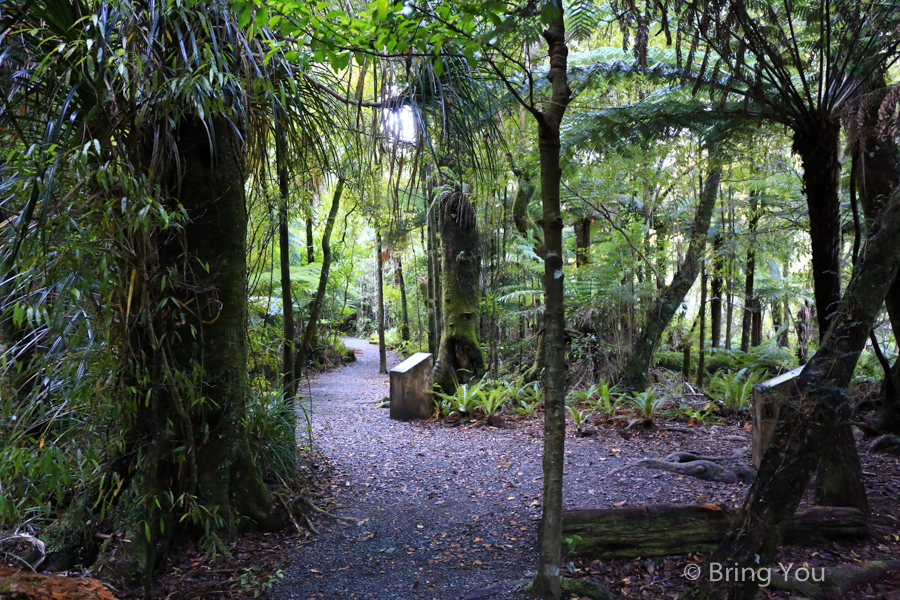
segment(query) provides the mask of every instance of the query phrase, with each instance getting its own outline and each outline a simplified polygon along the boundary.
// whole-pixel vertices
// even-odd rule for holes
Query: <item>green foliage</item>
[[[601,382],[598,389],[597,398],[589,402],[591,409],[595,412],[601,414],[604,418],[609,419],[615,416],[622,403],[622,395],[618,396],[614,401],[612,399],[610,390],[605,382]]]
[[[435,397],[435,402],[440,416],[449,417],[457,416],[462,418],[474,416],[475,411],[482,405],[486,397],[487,381],[483,380],[473,383],[458,384],[455,394],[447,394],[437,390],[433,392]]]
[[[634,392],[632,397],[628,401],[636,417],[649,420],[654,418],[661,408],[665,401],[665,398],[657,398],[653,390],[649,389],[643,392]]]
[[[240,568],[236,571],[230,585],[231,589],[237,593],[243,598],[258,598],[262,596],[284,577],[284,572],[281,568],[272,574],[267,575],[263,567],[256,566]]]
[[[727,407],[738,412],[746,412],[751,408],[753,387],[768,376],[764,370],[750,371],[742,370],[736,373],[719,370],[712,377],[705,389],[707,395],[717,400]]]
[[[540,402],[523,398],[518,398],[515,403],[512,409],[514,413],[527,417],[532,417],[536,416]]]
[[[296,483],[298,475],[298,462],[297,441],[295,437],[297,410],[303,411],[300,417],[301,422],[309,422],[301,403],[291,398],[286,398],[280,391],[273,390],[262,392],[256,392],[254,398],[248,405],[243,424],[248,436],[249,446],[249,459],[260,468],[269,482],[281,485],[290,485]],[[311,438],[307,438],[306,443],[307,450],[311,448]]]
[[[483,400],[479,407],[482,411],[485,417],[489,420],[497,413],[501,411],[506,403],[510,400],[511,396],[508,387],[502,383],[496,386],[483,396]]]
[[[671,414],[681,416],[689,420],[695,420],[701,422],[708,422],[715,421],[715,418],[712,414],[711,406],[707,404],[707,408],[699,409],[693,406],[688,405],[677,408],[671,411]],[[669,410],[666,414],[670,414]]]
[[[583,404],[593,401],[599,394],[601,389],[601,385],[604,387],[606,386],[605,381],[601,384],[591,384],[587,389],[577,390],[571,390],[566,397],[566,404],[570,406],[572,405]]]
[[[583,425],[590,413],[590,411],[576,409],[578,408],[574,406],[568,406],[567,408],[572,418],[574,425],[577,426]]]

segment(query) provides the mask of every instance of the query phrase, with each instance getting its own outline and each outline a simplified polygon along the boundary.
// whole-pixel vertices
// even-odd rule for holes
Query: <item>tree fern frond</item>
[[[601,20],[601,13],[599,7],[595,4],[593,0],[574,0],[565,8],[566,28],[566,32],[571,40],[578,41],[587,40],[596,32]]]

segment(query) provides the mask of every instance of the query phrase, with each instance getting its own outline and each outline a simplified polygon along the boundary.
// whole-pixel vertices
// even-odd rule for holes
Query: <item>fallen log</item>
[[[714,505],[674,505],[662,504],[631,508],[584,510],[564,510],[562,514],[562,538],[571,540],[572,554],[591,559],[614,559],[661,556],[711,551],[717,548],[734,518],[734,513]],[[808,507],[797,510],[786,535],[786,541],[805,544],[813,542],[858,539],[866,537],[868,533],[864,515],[858,509],[841,507]]]

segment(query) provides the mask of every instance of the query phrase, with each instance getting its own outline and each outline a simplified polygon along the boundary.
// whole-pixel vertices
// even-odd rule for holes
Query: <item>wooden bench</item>
[[[761,463],[762,457],[773,436],[782,404],[789,398],[794,390],[797,378],[803,370],[802,366],[754,386],[753,395],[753,429],[751,451],[753,465],[757,470]]]
[[[432,363],[432,353],[416,353],[408,358],[398,365],[390,370],[390,419],[404,421],[415,419],[426,419],[432,416],[434,412],[434,403],[431,391],[433,386]]]

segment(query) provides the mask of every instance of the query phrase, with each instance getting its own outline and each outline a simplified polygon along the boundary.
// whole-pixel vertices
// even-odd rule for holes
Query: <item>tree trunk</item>
[[[476,210],[462,190],[458,187],[452,191],[445,193],[441,199],[442,223],[441,233],[443,273],[443,302],[444,328],[437,360],[434,367],[434,384],[446,393],[454,393],[458,383],[465,383],[474,377],[481,377],[485,371],[485,365],[478,338],[478,319],[480,299],[480,258]]]
[[[761,345],[763,336],[762,325],[763,309],[761,299],[757,297],[754,298],[753,309],[751,331],[751,346],[754,347]]]
[[[891,136],[882,134],[880,129],[879,110],[889,89],[881,76],[874,83],[873,90],[863,98],[860,108],[862,119],[851,119],[851,129],[848,133],[848,138],[856,137],[860,165],[858,171],[857,186],[867,229],[874,224],[894,190],[900,186],[900,162],[897,145]],[[891,381],[882,385],[882,405],[879,415],[879,426],[886,431],[900,433],[900,380],[900,358],[891,369]],[[900,340],[900,277],[897,277],[889,290],[885,302],[895,340]]]
[[[751,344],[751,337],[754,315],[757,310],[757,302],[754,294],[756,230],[761,214],[755,192],[752,192],[750,198],[750,207],[751,213],[748,220],[749,239],[746,257],[745,282],[744,307],[742,318],[741,343],[740,348],[741,352],[747,352]]]
[[[425,294],[428,330],[428,352],[435,356],[437,353],[439,337],[437,331],[435,283],[435,260],[436,249],[433,243],[433,218],[431,213],[432,187],[429,174],[430,169],[425,168],[424,172],[427,179],[425,198],[425,205],[426,221],[424,246],[426,254],[426,265],[427,269],[426,290]]]
[[[308,208],[307,208],[306,231],[307,257],[307,263],[311,264],[315,262],[314,245],[314,238],[313,223],[314,211],[312,198],[310,199]]]
[[[401,341],[406,342],[410,342],[410,336],[408,310],[407,296],[401,258],[398,253],[397,258],[397,274],[401,296]]]
[[[285,398],[293,398],[296,394],[299,376],[295,368],[294,357],[294,341],[296,333],[294,321],[292,291],[290,268],[290,249],[288,221],[289,186],[285,150],[285,142],[280,125],[276,124],[276,165],[279,182],[279,190],[281,203],[279,209],[279,256],[282,297],[283,329],[283,339],[282,390]]]
[[[141,288],[143,310],[131,338],[146,364],[139,369],[137,385],[149,386],[146,394],[140,393],[123,461],[136,460],[122,476],[133,489],[120,497],[116,510],[124,517],[128,544],[110,540],[109,552],[116,551],[116,563],[104,563],[124,578],[153,572],[154,563],[179,525],[173,518],[177,505],[210,507],[210,534],[228,537],[242,516],[268,530],[279,525],[269,515],[271,496],[250,454],[243,423],[250,391],[247,366],[246,225],[242,140],[228,119],[214,117],[209,123],[187,119],[181,121],[177,135],[178,163],[171,161],[173,198],[188,217],[178,237],[165,230],[157,239],[156,277],[166,277],[162,293],[178,300],[158,307],[150,301],[150,286],[159,289],[159,279],[145,281]],[[153,532],[148,542],[143,523]]]
[[[589,218],[581,218],[576,221],[574,225],[576,245],[576,266],[580,267],[590,263],[591,221]]]
[[[809,215],[815,302],[820,341],[824,336],[833,313],[841,297],[840,270],[840,247],[841,243],[840,224],[840,203],[839,196],[841,167],[839,159],[840,124],[835,120],[825,123],[814,131],[805,133],[798,132],[794,137],[794,149],[800,156],[804,171],[803,178]]]
[[[560,204],[560,184],[562,176],[560,161],[560,126],[571,95],[566,73],[568,50],[565,39],[563,7],[559,4],[559,13],[542,34],[548,44],[549,69],[547,75],[551,85],[552,101],[546,104],[544,111],[532,110],[538,125],[538,140],[541,170],[541,190],[543,210],[545,311],[544,315],[545,371],[545,406],[543,472],[543,504],[537,573],[533,588],[540,596],[558,599],[562,594],[560,582],[562,493],[565,427],[565,326],[562,241],[563,225]]]
[[[687,252],[672,281],[657,300],[652,303],[645,315],[644,327],[633,348],[625,366],[624,382],[627,389],[643,391],[647,385],[648,372],[655,349],[671,319],[680,306],[699,274],[708,231],[715,204],[722,167],[711,163],[710,171],[704,184],[691,228],[691,237]]]
[[[330,239],[339,207],[345,183],[345,176],[338,176],[331,205],[321,240],[322,261],[319,281],[315,297],[309,309],[309,317],[297,355],[298,372],[302,374],[306,361],[314,350],[317,336],[317,323],[326,291],[331,261],[331,254]]]
[[[700,305],[699,324],[700,328],[699,335],[699,342],[698,347],[699,351],[698,366],[696,380],[697,387],[702,389],[703,385],[705,364],[704,348],[706,329],[706,312],[707,290],[707,275],[705,262],[702,267],[701,284],[701,294]]]
[[[720,344],[722,325],[722,311],[724,287],[723,282],[724,262],[725,258],[722,249],[723,243],[723,235],[720,231],[714,238],[713,245],[713,276],[711,282],[710,317],[711,341],[711,348],[718,348]]]
[[[810,222],[810,235],[817,322],[819,327],[819,340],[823,339],[840,299],[840,250],[841,244],[839,191],[841,166],[839,160],[840,123],[836,120],[826,122],[814,131],[794,134],[794,150],[800,155],[804,170],[803,176]],[[830,505],[866,507],[865,489],[857,482],[862,476],[848,418],[835,430],[835,439],[823,455],[816,480],[816,501]]]
[[[387,368],[385,338],[385,317],[383,287],[383,260],[382,239],[380,229],[376,231],[376,280],[378,334],[379,346],[379,373],[383,374],[387,374]]]
[[[880,220],[875,224],[867,241],[866,250],[856,269],[819,350],[799,376],[796,391],[782,407],[773,438],[766,450],[756,479],[726,537],[706,562],[734,565],[738,568],[757,568],[771,564],[791,517],[800,502],[821,453],[832,445],[836,429],[842,424],[848,404],[846,393],[859,356],[865,347],[872,325],[897,272],[900,255],[900,193],[894,193]],[[738,583],[713,582],[703,576],[685,597],[693,599],[729,598],[733,600],[751,600],[758,590],[759,582],[750,578]]]

